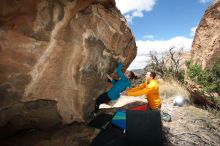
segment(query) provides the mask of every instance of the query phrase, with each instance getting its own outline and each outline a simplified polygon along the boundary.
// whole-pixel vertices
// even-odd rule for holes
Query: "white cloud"
[[[199,0],[200,3],[207,3],[212,1],[214,0]]]
[[[194,37],[196,29],[197,29],[197,26],[193,27],[192,26],[190,36],[193,37]]]
[[[155,37],[152,35],[146,35],[142,38],[147,39],[153,39]]]
[[[131,23],[132,23],[133,16],[128,14],[126,15],[125,16],[126,20]]]
[[[171,47],[175,47],[177,49],[183,48],[185,52],[191,50],[192,39],[179,36],[176,37],[172,38],[168,40],[145,40],[147,41],[139,40],[141,41],[136,41],[137,47],[137,55],[136,57],[131,64],[128,69],[130,70],[133,69],[138,69],[143,68],[146,66],[149,52],[154,50],[155,51],[159,53],[169,50]]]
[[[116,5],[119,9],[124,16],[125,14],[125,16],[127,20],[127,21],[132,22],[132,19],[135,17],[142,17],[144,16],[143,12],[151,11],[156,3],[156,0],[126,0],[126,3],[125,0],[116,0]]]
[[[127,21],[132,23],[132,19],[135,17],[144,17],[144,15],[142,11],[136,10],[138,11],[134,11],[130,14],[126,14],[125,17]]]
[[[142,12],[143,11],[136,10],[138,11],[134,11],[132,14],[132,16],[137,17],[143,17],[144,16]]]

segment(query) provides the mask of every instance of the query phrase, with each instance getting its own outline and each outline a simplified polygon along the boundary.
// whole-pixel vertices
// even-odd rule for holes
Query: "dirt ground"
[[[170,146],[174,145],[189,146],[209,146],[219,146],[220,144],[220,118],[216,115],[200,108],[198,108],[192,105],[187,104],[181,107],[177,106],[174,106],[173,103],[174,98],[171,98],[163,100],[162,112],[163,110],[171,115],[172,122],[164,122],[163,120],[163,129],[165,138],[164,145]]]

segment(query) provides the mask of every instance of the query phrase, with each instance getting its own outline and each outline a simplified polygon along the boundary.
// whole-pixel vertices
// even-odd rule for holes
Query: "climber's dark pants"
[[[100,104],[105,103],[107,103],[111,101],[111,100],[108,96],[106,91],[105,93],[101,94],[96,100],[94,113],[96,113],[100,110],[99,109]]]

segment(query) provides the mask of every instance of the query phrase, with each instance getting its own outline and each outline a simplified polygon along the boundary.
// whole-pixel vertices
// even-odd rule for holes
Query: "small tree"
[[[173,47],[166,52],[163,52],[160,54],[155,51],[150,51],[149,56],[150,60],[146,67],[155,71],[163,78],[172,77],[183,82],[184,77],[184,73],[180,68],[180,63],[181,57],[183,53],[183,49],[177,50],[179,51],[174,51],[175,48]]]
[[[163,54],[159,54],[155,51],[150,51],[149,56],[150,59],[148,64],[147,64],[146,68],[150,68],[148,69],[153,70],[162,77],[166,76],[165,75],[166,70],[165,65],[165,59]]]

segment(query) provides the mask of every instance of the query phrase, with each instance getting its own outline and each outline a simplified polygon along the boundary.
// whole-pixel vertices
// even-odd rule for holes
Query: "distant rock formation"
[[[37,127],[35,128],[46,129],[60,123],[67,124],[71,123],[75,121],[82,122],[85,120],[86,116],[93,108],[94,98],[104,91],[104,84],[108,81],[104,75],[113,73],[117,65],[117,61],[112,56],[112,54],[126,56],[125,67],[126,69],[136,55],[136,46],[134,38],[124,18],[116,7],[114,0],[22,0],[1,0],[0,11],[0,111],[0,134],[11,133],[16,130]]]
[[[192,46],[192,60],[196,62],[197,63],[201,64],[203,68],[207,68],[212,67],[213,62],[216,57],[220,58],[220,0],[215,0],[214,2],[206,11],[196,31],[194,40]]]

